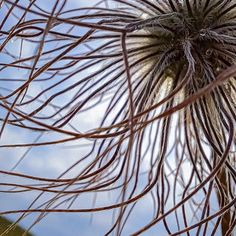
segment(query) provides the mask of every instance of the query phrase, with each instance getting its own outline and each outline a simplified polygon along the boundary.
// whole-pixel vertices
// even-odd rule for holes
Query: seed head
[[[28,6],[6,0],[6,4],[21,10],[26,14],[32,14],[30,18],[23,17],[9,30],[2,31],[6,36],[1,42],[0,48],[13,60],[0,70],[16,67],[21,71],[26,71],[28,76],[26,80],[17,80],[17,85],[1,92],[1,106],[5,112],[1,134],[7,124],[20,129],[54,135],[55,139],[22,144],[10,144],[1,147],[20,147],[47,146],[74,141],[80,145],[86,140],[89,154],[83,155],[78,147],[79,159],[56,179],[17,174],[19,177],[38,182],[30,185],[12,185],[23,190],[41,192],[28,209],[3,213],[23,213],[21,220],[27,212],[41,212],[40,216],[36,219],[35,224],[50,212],[95,212],[114,210],[113,222],[106,235],[113,232],[117,235],[131,235],[128,225],[143,216],[136,210],[140,203],[150,203],[151,210],[142,222],[134,235],[138,235],[156,226],[164,225],[165,231],[170,235],[190,234],[192,229],[196,230],[196,235],[215,235],[221,231],[223,235],[229,235],[233,232],[236,218],[235,209],[235,148],[236,92],[235,70],[236,54],[236,2],[231,0],[102,0],[95,7],[75,9],[63,9],[69,1],[55,1],[51,12],[44,11],[32,0]],[[16,38],[37,46],[33,55],[19,59],[7,52],[7,43]],[[85,195],[93,198],[95,193],[98,197],[93,206],[81,206],[80,199]],[[42,204],[36,205],[42,196],[47,193],[55,194]],[[102,205],[104,192],[114,196],[110,202]],[[39,92],[29,93],[35,85],[42,88]],[[99,121],[90,121],[94,116],[98,116]],[[81,125],[84,120],[88,121],[87,127]],[[12,78],[8,78],[5,82],[10,82]],[[16,175],[13,171],[7,175]],[[207,223],[212,220],[213,226]]]

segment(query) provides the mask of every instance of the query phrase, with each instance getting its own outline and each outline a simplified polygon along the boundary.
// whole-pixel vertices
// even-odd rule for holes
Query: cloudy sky
[[[36,147],[32,149],[26,148],[0,148],[0,170],[10,170],[14,167],[14,171],[31,175],[42,176],[49,178],[55,178],[61,174],[65,169],[69,167],[88,151],[86,147],[82,147],[83,141],[64,145],[60,145],[51,147]],[[80,236],[103,235],[107,231],[112,223],[113,215],[113,211],[107,211],[94,214],[78,214],[80,213],[68,214],[63,213],[57,214],[49,214],[31,229],[35,236],[50,236],[54,235],[61,236],[82,235]],[[134,212],[131,216],[130,220],[124,231],[124,235],[128,235],[132,232],[134,232],[152,219],[152,213],[153,204],[149,195],[138,202],[137,206]],[[53,139],[53,136],[46,134],[34,133],[26,131],[22,132],[7,125],[1,140],[1,145],[13,143],[26,143]],[[25,209],[29,204],[37,195],[38,193],[14,194],[0,193],[0,207],[1,211],[15,209]],[[87,130],[96,125],[102,116],[103,107],[98,107],[81,115],[78,119],[80,130]],[[26,42],[22,45],[20,40],[14,40],[8,43],[7,48],[8,52],[17,56],[21,53],[21,57],[26,57],[31,55],[35,52],[35,48],[33,44]],[[26,75],[23,70],[11,69],[1,71],[0,75],[0,79],[7,78],[24,78]],[[89,0],[68,0],[67,8],[72,9],[88,6],[88,2],[93,5],[95,1]],[[159,235],[163,236],[167,235],[164,229],[164,226],[160,224],[142,235]],[[93,197],[85,195],[81,197],[77,205],[78,207],[91,206],[93,202]],[[1,94],[8,93],[10,89],[17,86],[18,82],[7,83],[1,80]],[[105,194],[101,194],[98,198],[99,204],[104,205],[108,204],[116,196]],[[30,226],[37,215],[32,214],[21,221],[21,225],[26,228]],[[43,9],[49,10],[53,1],[37,0],[38,5]],[[28,95],[38,94],[42,88],[36,85],[29,88]],[[18,181],[13,177],[0,175],[0,182],[7,182]],[[10,29],[14,22],[14,18],[12,15],[4,26],[4,30]],[[3,4],[0,13],[0,21],[5,16],[8,6]],[[3,63],[9,61],[9,57],[4,53],[0,55],[0,62]],[[71,176],[75,175],[78,169],[69,172]],[[43,195],[41,201],[43,202],[50,195]],[[21,0],[20,4],[26,4],[28,0]],[[172,230],[177,230],[177,226],[173,223]],[[0,110],[1,117],[4,117],[5,112]],[[186,177],[190,173],[186,165]],[[13,220],[17,219],[17,216],[8,216]],[[85,162],[80,166],[81,170],[86,163]],[[167,221],[171,222],[173,218],[169,217]],[[13,14],[20,14],[16,9]],[[19,165],[15,166],[20,159]],[[143,165],[144,171],[146,167]],[[0,40],[3,40],[3,35]],[[194,236],[194,229],[192,233]]]

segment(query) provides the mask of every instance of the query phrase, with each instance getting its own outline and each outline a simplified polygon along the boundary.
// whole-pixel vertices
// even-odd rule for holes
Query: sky
[[[37,147],[29,150],[28,148],[0,148],[0,170],[11,170],[26,151],[28,153],[25,157],[15,169],[18,172],[51,178],[56,177],[77,160],[78,158],[86,153],[86,148],[78,148],[78,142],[59,146],[47,147]],[[94,214],[76,213],[70,214],[60,213],[54,213],[48,215],[32,228],[31,232],[36,236],[50,236],[54,235],[61,236],[79,235],[78,236],[104,235],[112,223],[113,211],[107,211]],[[153,206],[149,195],[140,201],[137,208],[131,216],[131,219],[125,229],[123,235],[128,235],[138,229],[152,218],[151,214]],[[25,131],[21,132],[17,129],[7,126],[1,140],[1,145],[12,143],[23,143],[32,142],[32,140],[41,140],[54,139],[48,134],[40,136],[40,134]],[[34,193],[18,194],[8,194],[0,193],[0,207],[1,211],[15,209],[23,209],[38,195]],[[102,115],[103,107],[96,107],[97,110],[90,111],[82,115],[78,120],[81,130],[89,129],[97,124],[98,120],[100,120]],[[14,40],[7,45],[8,52],[19,56],[22,47],[22,57],[30,56],[35,50],[34,45],[28,42],[24,42],[23,47],[20,40]],[[0,78],[20,78],[26,76],[23,71],[15,69],[1,71]],[[168,236],[161,224],[155,227],[142,235],[155,235]],[[67,9],[74,9],[78,7],[86,7],[89,1],[68,0]],[[93,200],[91,196],[84,195],[77,204],[81,207],[92,204]],[[32,214],[21,221],[21,225],[26,228],[30,226],[37,214]],[[3,81],[1,85],[1,94],[8,91],[3,89],[10,89],[18,85],[18,83],[7,83]],[[105,205],[111,202],[111,198],[116,197],[104,194],[99,197],[99,203]],[[50,5],[53,1],[37,0],[38,5],[42,8],[46,10],[50,9]],[[36,85],[31,87],[28,93],[33,95],[39,93],[42,88]],[[0,175],[0,182],[10,182],[14,181],[14,177]],[[11,16],[4,26],[6,31],[15,23]],[[7,62],[10,58],[5,54],[0,54],[0,63]],[[3,18],[7,7],[3,5],[0,11],[0,23]],[[10,215],[10,219],[15,220],[17,216]],[[177,230],[176,224],[172,224],[172,229]],[[27,3],[27,0],[21,0],[21,4]],[[48,195],[42,196],[42,201],[48,197]],[[166,219],[170,222],[174,220],[170,217]],[[1,116],[4,117],[4,111],[0,111]],[[77,168],[70,175],[76,174]],[[89,3],[92,4],[95,2],[90,0]],[[186,176],[190,173],[186,170]],[[192,236],[196,232],[193,229]],[[21,14],[15,11],[14,14]],[[49,85],[45,84],[45,87]]]

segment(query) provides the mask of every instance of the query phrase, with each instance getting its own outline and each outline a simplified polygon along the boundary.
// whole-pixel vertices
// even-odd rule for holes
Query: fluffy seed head
[[[9,77],[3,82],[13,84],[7,89],[1,88],[1,106],[4,111],[1,135],[7,125],[23,131],[27,130],[50,136],[52,141],[38,139],[34,142],[5,145],[0,147],[20,147],[47,146],[75,141],[80,147],[75,152],[81,156],[57,178],[51,178],[17,174],[8,170],[7,174],[30,180],[32,185],[12,183],[16,188],[25,191],[40,192],[28,209],[1,213],[3,214],[37,212],[42,214],[35,220],[35,224],[50,212],[96,212],[114,210],[112,226],[108,225],[107,235],[114,231],[116,235],[131,235],[129,224],[142,217],[137,208],[148,202],[151,206],[142,222],[138,222],[137,235],[149,230],[154,226],[163,226],[168,235],[190,234],[193,228],[199,236],[202,231],[206,235],[215,235],[221,231],[223,235],[230,235],[234,229],[236,217],[235,210],[235,184],[236,180],[235,161],[236,84],[235,80],[236,42],[236,3],[232,0],[105,0],[90,8],[68,9],[64,8],[70,1],[55,1],[51,11],[42,10],[36,1],[32,1],[26,6],[19,1],[13,2],[6,0],[5,5],[23,11],[25,15],[16,22],[13,28],[3,30],[0,48],[8,57],[8,61],[0,71],[16,68],[27,75],[26,79]],[[17,58],[8,52],[7,44],[13,39],[22,40],[35,46],[33,55]],[[80,200],[85,194],[90,200],[96,192],[97,202],[81,207]],[[109,202],[103,203],[104,192],[113,196]],[[84,155],[81,146],[85,139],[89,143],[85,145],[89,152]],[[44,194],[51,194],[44,203],[37,204]],[[91,121],[96,115],[100,121]],[[11,184],[8,193],[14,193]],[[85,119],[88,123],[86,127],[82,124]]]

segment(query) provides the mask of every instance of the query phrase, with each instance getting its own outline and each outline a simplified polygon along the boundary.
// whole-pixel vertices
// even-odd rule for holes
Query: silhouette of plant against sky
[[[26,194],[30,192],[37,193],[33,201],[28,203],[28,208],[2,211],[2,215],[21,213],[18,221],[30,216],[32,212],[39,213],[30,229],[50,212],[87,213],[96,216],[96,212],[113,210],[113,223],[107,225],[106,235],[128,235],[126,229],[137,216],[136,209],[145,208],[145,200],[151,205],[150,212],[145,212],[150,216],[128,234],[137,235],[146,232],[159,225],[163,225],[167,235],[232,235],[236,224],[235,157],[236,85],[235,76],[236,71],[236,3],[232,0],[106,0],[78,8],[69,7],[70,0],[51,0],[48,9],[42,6],[41,0],[23,1],[3,0],[0,27],[0,50],[5,59],[1,61],[1,115],[2,119],[1,134],[2,140],[6,139],[5,131],[9,126],[16,132],[31,132],[38,135],[33,141],[2,144],[1,148],[7,150],[11,148],[26,150],[12,170],[1,169],[2,175],[17,176],[19,180],[0,183],[2,192]],[[27,173],[17,169],[24,161],[28,151],[38,147],[53,149],[57,146],[76,146],[77,161],[54,179]],[[92,205],[90,201],[82,207],[79,203],[83,196],[96,197]],[[21,48],[17,54],[11,53],[8,48],[12,41]],[[105,204],[100,198],[106,193],[112,196]],[[23,54],[27,44],[32,48],[31,55]],[[41,201],[46,194],[47,200]]]

